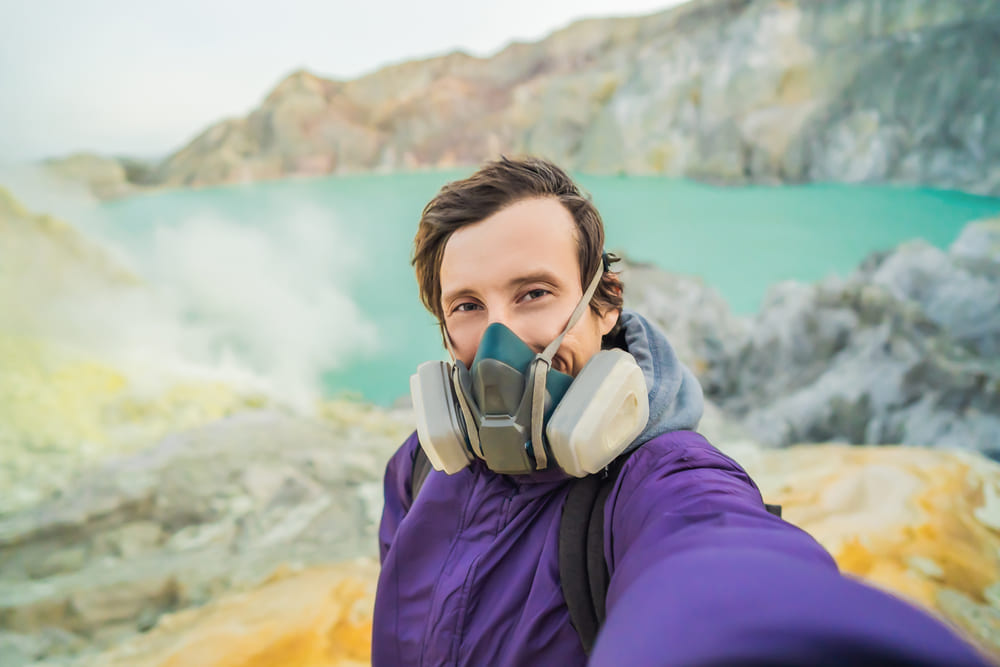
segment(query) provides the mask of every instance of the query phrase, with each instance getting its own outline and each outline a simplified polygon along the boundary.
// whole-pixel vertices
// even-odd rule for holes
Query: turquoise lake
[[[583,176],[578,181],[592,196],[605,220],[608,248],[674,272],[697,275],[719,290],[737,313],[750,314],[756,311],[769,285],[787,279],[812,282],[832,274],[847,275],[872,251],[889,249],[908,239],[920,238],[945,249],[967,221],[1000,213],[1000,199],[924,189],[831,185],[720,187],[656,177]],[[165,230],[206,220],[224,221],[228,229],[264,230],[279,240],[293,211],[297,224],[331,227],[339,241],[329,251],[328,266],[315,277],[351,300],[374,333],[372,344],[343,355],[332,368],[316,369],[329,395],[353,394],[384,405],[408,393],[408,377],[421,361],[443,356],[435,321],[421,307],[409,258],[413,235],[423,206],[443,184],[469,171],[347,176],[162,193],[105,203],[97,220],[90,222],[93,231],[130,250],[140,273],[146,257],[156,253]],[[261,271],[295,270],[297,263],[277,240],[272,250],[279,256],[261,266]],[[345,313],[333,328],[350,331],[356,319]],[[281,314],[259,303],[261,322]],[[225,277],[225,260],[220,260],[219,275]],[[281,322],[267,321],[269,327],[281,327]]]

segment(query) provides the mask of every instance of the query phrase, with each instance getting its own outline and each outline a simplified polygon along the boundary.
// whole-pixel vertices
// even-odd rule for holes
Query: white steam
[[[213,377],[261,390],[288,404],[305,408],[321,393],[321,374],[354,357],[372,355],[377,349],[377,332],[350,297],[353,282],[363,277],[365,249],[327,210],[301,205],[279,219],[249,224],[212,213],[160,224],[150,233],[136,234],[120,225],[142,225],[143,221],[109,224],[92,200],[32,174],[18,178],[0,174],[22,202],[35,213],[57,211],[62,218],[86,230],[87,242],[104,247],[115,264],[122,264],[143,281],[139,286],[93,278],[92,266],[56,266],[74,254],[46,249],[51,239],[19,239],[19,252],[37,255],[24,263],[15,284],[0,285],[8,304],[16,300],[3,327],[68,344],[118,366],[140,386],[156,387],[185,376]]]
[[[205,216],[184,221],[181,225],[157,228],[147,274],[162,291],[185,334],[180,342],[184,356],[217,365],[242,362],[284,391],[316,390],[320,373],[341,364],[349,355],[375,351],[375,330],[347,294],[359,257],[325,212],[303,208],[266,227],[251,227],[228,220]]]

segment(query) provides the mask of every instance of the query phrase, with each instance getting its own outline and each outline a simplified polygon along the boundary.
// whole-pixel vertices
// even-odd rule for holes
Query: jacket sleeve
[[[633,454],[622,471],[606,507],[606,554],[611,572],[607,601],[607,616],[592,653],[591,665],[832,665],[855,664],[908,665],[984,665],[989,664],[944,625],[906,602],[840,574],[831,556],[807,533],[765,511],[757,487],[738,465],[693,432],[678,432],[659,437]]]
[[[411,486],[414,457],[419,443],[415,431],[402,445],[390,459],[386,467],[383,486],[384,502],[379,531],[380,563],[384,561],[400,523],[408,512],[412,503],[412,495]]]

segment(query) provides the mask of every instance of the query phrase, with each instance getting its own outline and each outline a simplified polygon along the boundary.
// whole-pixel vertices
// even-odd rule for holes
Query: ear
[[[602,337],[607,335],[614,327],[617,323],[621,313],[621,309],[615,308],[609,308],[600,318],[600,329]]]
[[[600,316],[600,323],[601,337],[605,336],[612,330],[619,320],[622,310],[621,308],[610,308]],[[601,281],[606,281],[610,276],[611,280],[610,288],[615,292],[617,296],[621,296],[623,290],[623,286],[618,274],[609,272],[604,275]]]

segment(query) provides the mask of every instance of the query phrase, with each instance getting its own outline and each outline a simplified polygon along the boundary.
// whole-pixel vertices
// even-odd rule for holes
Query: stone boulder
[[[44,161],[44,168],[50,174],[60,179],[85,186],[91,194],[100,199],[113,199],[133,194],[139,186],[149,184],[148,179],[141,164],[134,160],[124,160],[87,153],[79,153],[65,157]]]
[[[152,626],[163,613],[203,604],[223,592],[256,586],[281,565],[295,567],[376,555],[376,525],[381,509],[381,479],[386,460],[410,431],[409,420],[359,405],[354,411],[333,411],[323,422],[271,411],[250,412],[165,438],[157,446],[101,464],[65,488],[60,497],[0,519],[0,626],[20,638],[34,637],[34,657],[73,655],[112,646]]]
[[[896,300],[916,302],[929,319],[947,332],[951,338],[975,355],[990,358],[1000,358],[1000,243],[1000,217],[968,225],[947,252],[918,240],[904,245],[883,259],[875,258],[860,270],[857,278],[887,289]]]
[[[941,617],[1000,661],[1000,465],[970,451],[891,446],[808,445],[776,450],[743,444],[724,449],[747,469],[759,486],[766,501],[783,505],[783,517],[813,535],[836,559],[843,572],[901,596]]]
[[[732,347],[749,335],[749,321],[733,314],[724,298],[713,288],[697,277],[669,273],[649,264],[634,263],[626,258],[613,266],[613,270],[620,270],[625,289],[625,307],[636,310],[655,324],[665,333],[679,359],[691,368],[703,384],[710,383],[713,375],[732,351]]]
[[[372,612],[378,564],[373,560],[360,560],[329,566],[318,566],[297,570],[282,568],[259,587],[242,593],[228,594],[204,606],[168,615],[161,620],[154,629],[94,658],[91,664],[95,667],[164,667],[168,665],[199,665],[205,667],[224,667],[232,665],[251,667],[362,667],[370,664]]]
[[[1000,264],[994,260],[998,224],[996,220],[970,224],[947,253],[919,242],[907,244],[890,253],[874,256],[846,280],[832,279],[810,286],[788,282],[772,288],[747,333],[704,384],[706,393],[728,413],[740,419],[756,439],[770,445],[836,440],[854,443],[900,443],[973,448],[995,456],[1000,454],[1000,368],[996,363],[1000,325]]]

